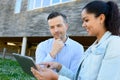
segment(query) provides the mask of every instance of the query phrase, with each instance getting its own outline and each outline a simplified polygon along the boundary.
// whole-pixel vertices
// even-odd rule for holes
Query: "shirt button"
[[[81,79],[80,75],[77,80],[81,80]]]
[[[80,67],[83,68],[84,68],[84,66]]]

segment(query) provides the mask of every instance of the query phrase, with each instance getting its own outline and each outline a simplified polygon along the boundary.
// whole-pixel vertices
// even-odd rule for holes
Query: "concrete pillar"
[[[3,48],[3,59],[5,59],[6,52],[6,48]]]
[[[23,55],[24,56],[26,52],[27,39],[27,37],[23,37],[22,44],[21,55]]]

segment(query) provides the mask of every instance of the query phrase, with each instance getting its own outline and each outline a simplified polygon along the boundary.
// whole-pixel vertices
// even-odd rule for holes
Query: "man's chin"
[[[53,37],[56,39],[61,39],[63,38],[57,37]]]
[[[61,39],[58,37],[54,37],[54,39]]]

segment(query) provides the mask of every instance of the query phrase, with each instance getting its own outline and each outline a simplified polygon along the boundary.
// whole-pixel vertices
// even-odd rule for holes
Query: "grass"
[[[24,73],[22,69],[19,65],[15,60],[7,59],[1,59],[0,57],[0,80],[37,80],[35,78],[30,76],[25,73]]]

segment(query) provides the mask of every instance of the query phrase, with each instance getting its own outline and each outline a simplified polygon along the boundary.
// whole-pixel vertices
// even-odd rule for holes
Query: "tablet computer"
[[[34,76],[31,71],[31,67],[35,67],[33,68],[37,69],[34,62],[33,58],[28,56],[23,56],[19,54],[13,53],[13,55],[18,63],[19,63],[22,68],[23,71],[31,76]]]

